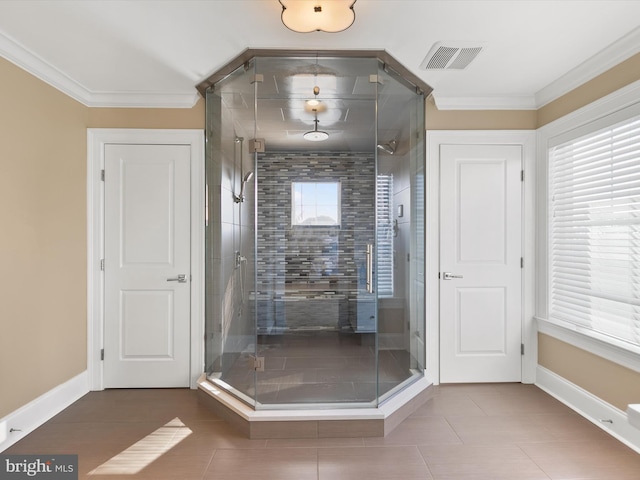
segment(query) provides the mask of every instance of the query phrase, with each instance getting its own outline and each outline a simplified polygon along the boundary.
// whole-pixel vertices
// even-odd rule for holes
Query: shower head
[[[397,142],[394,138],[388,142],[383,144],[378,144],[377,147],[380,150],[390,155],[394,154],[397,148]]]
[[[239,195],[235,195],[235,193],[233,196],[235,203],[239,203],[243,202],[245,198],[244,193],[245,186],[248,181],[253,177],[253,173],[254,172],[250,171],[244,177],[241,183],[241,186]]]
[[[318,125],[319,121],[317,117],[317,109],[313,109],[315,116],[314,125],[314,130],[309,131],[303,134],[303,137],[305,140],[317,142],[319,141],[323,141],[329,138],[329,134],[326,132],[318,130]]]
[[[240,137],[236,136],[235,139],[235,143],[239,143],[243,142],[244,138],[242,137]]]

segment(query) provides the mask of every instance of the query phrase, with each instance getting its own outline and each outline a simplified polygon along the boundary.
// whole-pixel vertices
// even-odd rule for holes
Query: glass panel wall
[[[414,377],[422,374],[424,365],[424,316],[420,316],[421,309],[416,303],[424,301],[424,294],[420,292],[420,284],[424,290],[424,282],[415,275],[423,270],[424,258],[424,183],[417,180],[418,174],[422,175],[424,142],[424,98],[410,85],[394,72],[381,63],[378,72],[377,93],[377,164],[378,206],[377,245],[378,281],[379,391],[381,401],[404,386]]]
[[[216,380],[251,405],[255,404],[255,371],[251,368],[255,350],[255,314],[250,295],[255,289],[255,258],[254,231],[255,219],[254,156],[250,151],[250,139],[255,138],[255,76],[252,62],[241,67],[208,90],[206,97],[207,130],[206,135],[206,251],[205,350],[206,370],[210,379]]]
[[[423,372],[424,358],[424,244],[424,96],[375,58],[312,57],[257,57],[211,87],[207,93],[207,186],[208,190],[206,359],[208,377],[258,409],[346,406],[375,406]]]

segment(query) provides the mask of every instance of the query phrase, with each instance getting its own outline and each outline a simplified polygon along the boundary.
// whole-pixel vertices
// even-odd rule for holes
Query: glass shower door
[[[264,359],[265,369],[256,375],[257,409],[317,405],[375,404],[377,395],[376,356],[375,229],[376,219],[375,110],[375,85],[368,80],[378,67],[375,59],[313,58],[258,58],[255,71],[264,78],[257,91],[257,124],[265,126],[275,113],[286,121],[279,127],[286,129],[290,143],[281,145],[266,144],[265,151],[257,155],[257,231],[257,355]],[[326,141],[306,141],[303,130],[288,118],[306,123],[306,129],[327,132]],[[362,131],[344,133],[341,120],[348,115],[362,118]]]

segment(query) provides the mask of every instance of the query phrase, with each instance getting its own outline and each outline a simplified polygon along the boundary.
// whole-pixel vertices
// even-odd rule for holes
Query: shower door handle
[[[186,274],[180,274],[176,277],[170,278],[167,279],[167,282],[174,282],[183,283],[187,283]]]
[[[374,249],[373,244],[367,244],[366,251],[366,289],[368,293],[374,293],[373,286],[373,257]]]

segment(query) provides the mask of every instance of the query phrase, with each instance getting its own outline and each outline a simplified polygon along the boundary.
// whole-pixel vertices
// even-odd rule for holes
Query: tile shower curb
[[[253,439],[294,438],[334,438],[357,437],[383,437],[389,433],[405,419],[423,405],[432,395],[432,384],[424,377],[419,379],[381,405],[377,408],[356,408],[289,410],[255,410],[207,380],[204,373],[198,381],[199,400],[207,405],[213,412],[235,427],[247,437]]]

